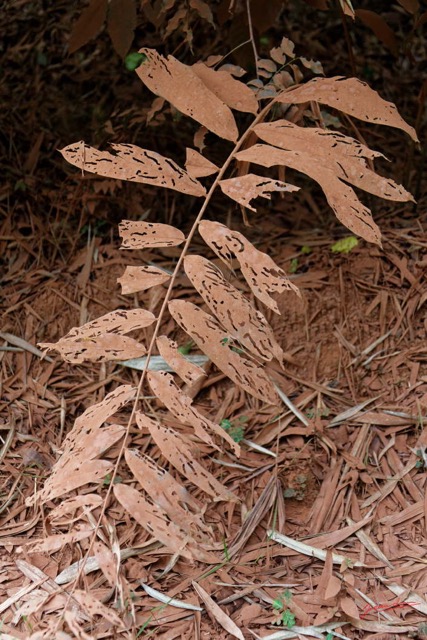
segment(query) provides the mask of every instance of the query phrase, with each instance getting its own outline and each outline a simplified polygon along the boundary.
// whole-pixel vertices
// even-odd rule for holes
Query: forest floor
[[[85,556],[110,478],[63,498],[34,506],[30,501],[49,476],[76,418],[121,384],[139,384],[137,371],[116,363],[69,365],[53,351],[46,356],[36,344],[56,341],[71,329],[114,309],[141,307],[158,312],[165,289],[162,285],[131,297],[121,295],[117,281],[127,265],[150,261],[171,270],[179,253],[174,249],[121,252],[116,224],[123,217],[149,216],[188,229],[193,214],[179,215],[182,204],[167,192],[159,199],[153,189],[114,186],[111,181],[66,175],[57,147],[74,141],[86,114],[72,107],[72,84],[63,86],[54,77],[65,73],[54,60],[45,60],[40,45],[30,82],[16,80],[30,50],[22,42],[9,54],[17,65],[11,88],[13,125],[2,127],[13,159],[3,166],[6,180],[0,192],[0,517],[0,639],[90,638],[222,639],[238,637],[223,629],[233,621],[244,638],[348,638],[352,640],[427,639],[427,382],[426,303],[427,231],[426,194],[419,192],[418,205],[392,206],[372,199],[373,214],[383,233],[383,248],[361,242],[347,254],[332,251],[333,244],[348,233],[334,218],[317,189],[273,199],[272,206],[259,209],[246,228],[237,209],[229,210],[220,202],[211,218],[230,223],[284,268],[301,291],[301,298],[289,293],[278,300],[282,316],[267,316],[286,353],[284,370],[270,370],[285,399],[280,406],[267,405],[236,388],[215,367],[194,397],[194,406],[212,420],[243,432],[240,458],[200,446],[196,459],[238,498],[235,502],[212,502],[188,481],[186,485],[197,504],[210,542],[212,562],[177,555],[141,528],[113,498],[109,500],[98,536],[100,565],[74,583],[77,562]],[[384,134],[376,140],[379,149],[406,166],[417,176],[402,134],[388,140]],[[166,467],[167,463],[147,433],[134,426],[127,445],[150,455]],[[177,423],[155,398],[145,398],[145,407],[169,426]],[[161,332],[183,344],[185,337],[167,317]],[[184,276],[178,280],[179,297],[198,301]],[[69,72],[83,86],[90,74],[70,61]],[[126,111],[124,105],[109,122],[122,142],[127,132],[115,126]],[[166,603],[170,597],[205,609],[191,611]],[[121,483],[135,483],[124,461],[118,470]],[[46,32],[55,41],[69,27],[61,23]],[[28,93],[39,98],[36,108],[21,110]],[[116,443],[102,457],[114,462],[120,447]],[[113,423],[126,425],[130,410],[116,416]],[[123,84],[116,80],[113,88],[124,102]],[[129,127],[141,126],[134,109]],[[163,604],[147,586],[166,596]],[[196,237],[192,249],[201,251],[201,239]],[[105,87],[106,68],[98,66]],[[22,128],[25,144],[15,133]],[[70,614],[61,615],[71,601]]]

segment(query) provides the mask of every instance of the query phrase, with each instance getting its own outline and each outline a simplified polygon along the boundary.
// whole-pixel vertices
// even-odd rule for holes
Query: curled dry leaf
[[[134,450],[126,449],[125,454],[126,462],[143,489],[148,493],[154,504],[164,511],[170,519],[185,532],[196,538],[200,538],[200,532],[211,533],[200,514],[202,508],[200,503],[166,470],[160,467],[147,455]]]
[[[139,52],[148,58],[135,70],[144,84],[154,93],[166,99],[181,112],[189,116],[220,137],[233,141],[237,140],[238,132],[234,117],[229,107],[212,92],[196,74],[192,68],[183,64],[172,56],[165,58],[152,49],[142,48]]]
[[[395,105],[381,98],[377,92],[372,89],[365,83],[355,78],[346,78],[338,76],[330,78],[314,78],[305,84],[289,88],[277,96],[277,101],[284,103],[297,104],[313,101],[327,105],[364,121],[398,128],[409,134],[414,140],[418,141],[417,135],[414,128],[407,124],[400,115]]]
[[[199,347],[212,361],[222,371],[239,386],[250,394],[268,403],[277,404],[278,398],[273,386],[263,369],[259,367],[252,361],[241,356],[228,345],[230,338],[215,318],[190,302],[179,300],[172,300],[169,304],[170,313],[180,326],[189,334]]]
[[[159,223],[149,223],[141,221],[136,221],[122,220],[119,225],[119,234],[122,239],[122,248],[127,249],[138,249],[177,246],[185,240],[184,234],[176,228],[170,225]]]
[[[360,202],[353,189],[340,179],[336,174],[334,169],[319,162],[319,157],[298,151],[281,149],[267,145],[257,144],[244,151],[237,153],[236,158],[240,160],[252,162],[268,167],[279,165],[284,165],[308,175],[319,183],[331,207],[339,221],[353,232],[370,242],[380,244],[380,231],[373,219],[370,210]]]
[[[196,582],[192,582],[193,587],[205,605],[207,611],[213,619],[217,622],[230,634],[234,637],[240,640],[245,640],[242,632],[228,615],[216,603],[206,591]]]
[[[100,402],[90,407],[76,420],[72,429],[65,439],[62,446],[63,453],[54,465],[50,474],[43,487],[35,496],[28,499],[28,504],[32,504],[36,501],[42,504],[57,497],[61,496],[85,484],[102,481],[112,468],[112,463],[104,460],[95,460],[123,436],[124,430],[123,426],[111,424],[104,425],[105,421],[112,416],[122,407],[135,398],[136,389],[128,385],[122,385],[109,394]]]
[[[122,290],[122,294],[131,294],[137,292],[144,291],[154,286],[160,285],[170,279],[170,275],[163,270],[153,266],[127,266],[122,276],[116,280],[121,284]]]
[[[103,501],[102,497],[97,494],[85,494],[66,499],[50,511],[49,516],[49,522],[52,524],[56,524],[58,520],[65,517],[68,514],[74,514],[77,509],[82,508],[87,513],[102,505]]]
[[[181,391],[175,383],[173,378],[169,373],[152,371],[147,374],[147,377],[154,394],[162,401],[172,414],[183,424],[190,424],[194,429],[195,435],[212,447],[220,451],[208,432],[212,432],[228,442],[237,456],[240,456],[240,447],[230,436],[225,430],[198,412],[192,405],[192,400]]]
[[[132,338],[121,335],[128,332],[150,326],[156,318],[151,312],[141,309],[128,310],[120,309],[109,313],[80,327],[73,327],[66,336],[62,338],[56,343],[40,343],[41,348],[54,349],[60,352],[64,360],[74,363],[80,363],[86,360],[96,361],[123,360],[133,357],[145,355],[146,347]]]
[[[194,72],[202,81],[208,89],[230,108],[235,110],[257,114],[259,106],[254,94],[246,84],[236,79],[229,73],[225,70],[215,70],[207,66],[204,63],[200,62],[193,65],[191,68]]]
[[[156,343],[160,354],[173,371],[175,371],[184,382],[189,385],[192,385],[199,381],[201,378],[206,376],[206,372],[203,369],[189,361],[178,349],[177,343],[164,336],[157,337]]]
[[[338,178],[381,198],[398,201],[406,201],[413,200],[413,196],[400,185],[396,184],[393,180],[382,177],[370,169],[366,160],[384,156],[380,153],[370,149],[356,140],[341,133],[318,128],[303,128],[285,120],[279,120],[274,122],[257,125],[254,130],[260,139],[276,147],[289,151],[297,151],[307,155],[307,160],[316,158],[323,167],[329,166],[336,174]]]
[[[228,265],[234,256],[238,259],[242,273],[255,296],[269,308],[280,314],[276,301],[268,293],[279,294],[291,290],[300,295],[297,287],[291,283],[283,270],[278,267],[268,255],[256,249],[241,233],[231,230],[226,226],[216,222],[203,220],[199,225],[199,233],[214,252]]]
[[[114,486],[114,492],[115,496],[120,503],[139,524],[166,547],[174,553],[178,553],[190,561],[194,561],[194,556],[187,546],[188,541],[188,536],[173,522],[169,519],[162,509],[148,501],[142,494],[132,487],[124,484],[118,484]]]
[[[218,167],[199,153],[193,149],[187,147],[186,152],[186,169],[189,175],[195,178],[204,177],[215,174],[219,171]]]
[[[216,501],[237,501],[237,497],[225,487],[196,460],[194,450],[186,438],[176,433],[172,428],[168,428],[161,425],[140,412],[136,414],[137,422],[140,428],[148,429],[151,435],[165,458],[190,482],[209,495]]]
[[[283,362],[283,351],[275,339],[273,331],[262,313],[256,310],[250,302],[233,286],[226,280],[219,269],[210,261],[200,256],[193,255],[184,257],[184,266],[186,273],[194,286],[231,337],[236,340],[249,351],[256,356],[268,361],[275,357],[279,362]]]
[[[190,176],[172,160],[152,151],[143,149],[131,144],[111,144],[114,153],[98,150],[84,143],[83,140],[63,148],[60,152],[69,163],[85,171],[106,177],[148,184],[171,189],[190,195],[201,196],[205,195],[205,189],[199,182]]]
[[[253,174],[245,174],[247,175],[220,181],[220,186],[224,194],[236,201],[243,206],[248,208],[256,213],[256,209],[250,205],[251,200],[258,197],[263,197],[270,200],[272,191],[285,192],[291,192],[298,191],[299,187],[285,183],[281,181],[263,177]]]

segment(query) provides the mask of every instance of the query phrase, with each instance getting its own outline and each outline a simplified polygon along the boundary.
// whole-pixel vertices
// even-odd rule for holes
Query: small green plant
[[[240,416],[237,420],[233,421],[226,419],[221,420],[220,425],[231,437],[236,443],[240,442],[245,438],[244,431],[244,425],[248,419],[246,416]]]
[[[127,55],[125,59],[125,66],[128,71],[134,71],[148,58],[144,54],[136,52],[132,52]]]
[[[285,626],[290,629],[295,625],[296,621],[294,614],[290,610],[287,606],[291,603],[292,596],[291,592],[287,588],[280,597],[275,599],[272,604],[273,608],[279,615],[278,619],[276,620],[276,624],[280,624]]]
[[[335,243],[331,247],[331,251],[337,253],[349,254],[358,244],[358,239],[354,236],[350,236],[343,238]]]

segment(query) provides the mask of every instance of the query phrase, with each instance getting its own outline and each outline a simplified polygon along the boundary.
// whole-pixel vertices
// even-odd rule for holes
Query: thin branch
[[[258,55],[254,37],[250,7],[250,0],[246,0],[246,6],[248,22],[250,39],[251,44],[253,49],[255,62],[257,80],[259,78]]]

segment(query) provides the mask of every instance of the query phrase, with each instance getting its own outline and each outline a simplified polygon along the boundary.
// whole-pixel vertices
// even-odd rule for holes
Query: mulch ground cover
[[[113,309],[143,307],[157,313],[165,290],[162,285],[131,297],[121,295],[117,281],[127,264],[141,264],[142,252],[120,252],[116,223],[129,213],[189,226],[177,211],[182,204],[169,194],[157,200],[154,191],[66,173],[56,147],[67,142],[69,96],[53,83],[52,103],[41,100],[37,106],[46,117],[44,131],[37,131],[35,109],[22,110],[18,93],[40,81],[46,97],[46,81],[32,74],[30,83],[18,82],[19,70],[34,43],[24,34],[16,47],[11,122],[2,135],[15,159],[4,165],[6,180],[0,195],[0,262],[2,266],[0,312],[0,637],[5,638],[223,638],[240,637],[225,629],[231,618],[244,638],[343,638],[370,640],[427,637],[427,449],[426,236],[427,216],[418,167],[401,135],[381,140],[390,156],[399,158],[397,173],[408,170],[419,191],[418,207],[372,203],[374,216],[383,233],[382,249],[362,241],[347,254],[332,251],[335,241],[346,235],[315,191],[274,200],[270,208],[260,209],[245,228],[237,211],[232,212],[233,225],[284,268],[301,290],[301,299],[287,293],[278,300],[282,316],[268,317],[286,353],[284,370],[271,369],[284,404],[272,407],[244,394],[212,366],[204,384],[194,391],[194,406],[214,421],[241,431],[241,458],[200,446],[197,460],[239,498],[236,503],[212,503],[188,481],[185,486],[195,495],[216,562],[212,564],[175,555],[139,526],[113,498],[108,502],[97,540],[106,551],[103,566],[93,565],[73,591],[79,560],[84,558],[110,479],[75,493],[75,508],[62,512],[60,499],[41,506],[29,504],[60,454],[67,433],[81,413],[122,384],[138,384],[138,372],[117,363],[67,365],[55,352],[44,354],[36,344],[59,340],[68,330]],[[168,465],[149,435],[134,426],[127,444]],[[174,249],[159,250],[143,257],[171,270],[179,252]],[[176,422],[155,398],[145,397],[144,408],[176,428]],[[52,60],[45,61],[42,37],[33,69],[63,76]],[[65,113],[59,141],[48,127],[48,116],[55,104],[55,118]],[[185,337],[167,317],[161,331],[182,344]],[[178,280],[178,297],[198,301],[184,276]],[[69,23],[58,21],[42,34],[57,40]],[[124,484],[136,484],[125,463],[120,464],[119,479]],[[171,598],[195,606],[195,610],[181,609]],[[114,461],[119,449],[116,444],[104,457]],[[125,425],[130,413],[123,411],[115,420]],[[59,535],[56,547],[41,543]],[[72,65],[69,73],[88,74]],[[14,135],[22,128],[25,144]],[[231,219],[231,211],[221,211],[225,221]],[[114,90],[126,92],[119,80]]]

